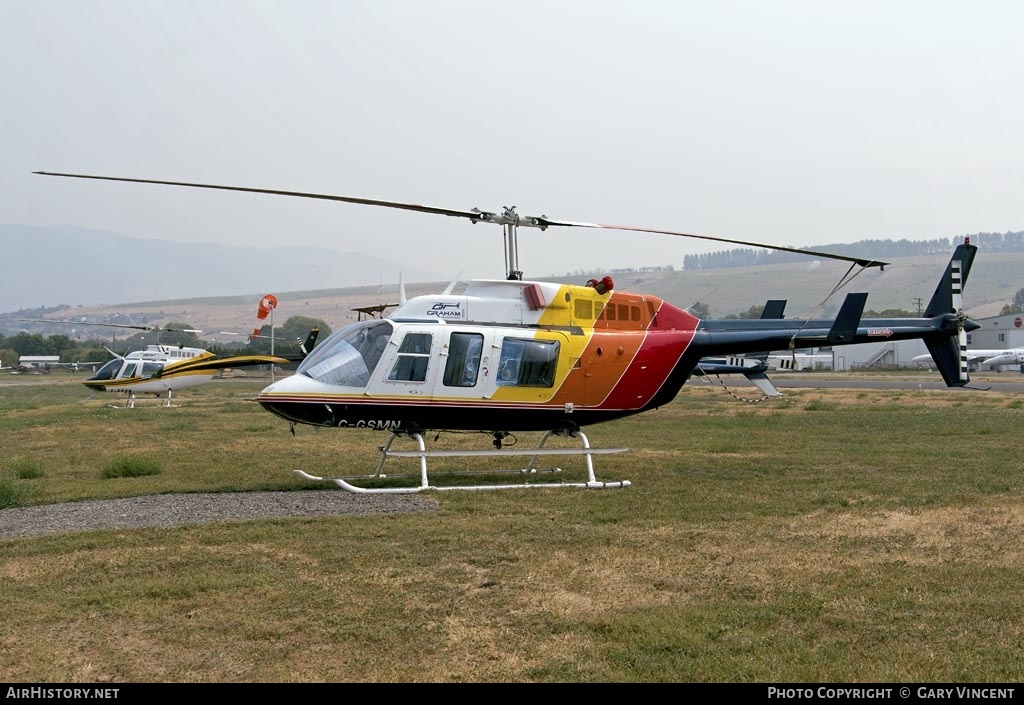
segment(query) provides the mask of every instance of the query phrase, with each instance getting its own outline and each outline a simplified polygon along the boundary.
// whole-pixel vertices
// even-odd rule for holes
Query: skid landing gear
[[[447,491],[452,490],[485,490],[531,488],[566,488],[607,489],[628,487],[631,483],[627,480],[610,482],[598,481],[595,476],[592,455],[625,452],[627,448],[592,448],[586,435],[581,432],[547,431],[534,449],[505,448],[500,450],[500,442],[494,442],[496,450],[426,450],[423,436],[417,432],[399,434],[392,432],[385,445],[380,447],[381,456],[374,474],[359,476],[324,478],[310,475],[300,470],[295,471],[297,475],[311,481],[332,481],[341,488],[354,493],[379,494],[400,494],[421,492],[427,490]],[[587,480],[583,482],[524,482],[499,484],[432,485],[428,479],[427,459],[439,457],[490,457],[529,456],[531,461],[524,468],[508,470],[488,470],[455,472],[451,474],[506,474],[534,476],[539,473],[560,473],[560,468],[535,468],[540,455],[582,455],[586,457]],[[382,472],[387,459],[392,457],[419,459],[419,485],[414,487],[383,487],[369,488],[356,485],[352,481],[383,480],[389,478],[411,477],[409,474],[387,476]],[[581,448],[556,449],[543,447],[552,434],[578,439],[583,443]],[[396,439],[405,435],[417,442],[417,450],[392,450],[392,445]]]
[[[134,391],[128,391],[124,408],[135,408],[136,396]],[[175,406],[172,402],[172,391],[168,389],[166,398],[163,399],[160,406],[164,408],[171,408]],[[111,405],[114,409],[119,407]]]

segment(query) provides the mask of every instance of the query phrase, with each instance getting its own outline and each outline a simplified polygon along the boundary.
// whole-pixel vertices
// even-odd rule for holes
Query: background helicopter
[[[273,365],[301,361],[315,344],[319,329],[313,329],[305,342],[299,341],[302,350],[299,354],[219,356],[200,347],[159,343],[160,331],[192,333],[201,333],[201,330],[138,325],[43,319],[18,319],[22,321],[70,325],[87,325],[153,331],[157,333],[157,343],[120,355],[107,347],[114,359],[102,364],[94,374],[83,381],[84,385],[95,392],[106,391],[122,392],[127,395],[126,406],[133,409],[137,394],[152,394],[159,397],[165,395],[162,406],[171,407],[172,392],[206,384],[224,369],[262,365]]]
[[[504,230],[506,279],[470,281],[460,295],[451,287],[440,294],[405,299],[385,318],[359,321],[334,332],[299,365],[296,374],[267,386],[255,399],[267,410],[295,424],[387,430],[390,434],[373,477],[383,478],[382,468],[388,457],[413,457],[420,462],[419,486],[360,488],[345,477],[332,478],[340,486],[354,492],[417,492],[429,489],[499,489],[509,487],[551,487],[551,483],[438,486],[428,480],[427,458],[460,455],[532,455],[524,472],[531,472],[538,455],[578,453],[587,457],[587,481],[553,486],[597,488],[627,487],[630,481],[601,482],[596,479],[591,456],[625,449],[592,449],[582,427],[652,410],[671,401],[705,358],[766,351],[922,338],[948,386],[965,386],[970,380],[960,354],[968,332],[980,326],[962,315],[962,290],[977,249],[967,241],[955,249],[922,318],[862,319],[867,293],[848,293],[835,319],[784,320],[779,318],[704,320],[651,295],[617,291],[610,276],[577,285],[523,280],[518,260],[518,229],[560,227],[595,228],[674,235],[779,250],[850,262],[850,269],[833,291],[848,283],[856,268],[883,267],[886,263],[870,259],[651,228],[556,220],[543,216],[521,216],[510,206],[499,213],[321,194],[207,184],[44,172],[36,174],[238,191],[347,202],[444,215],[500,225]],[[474,431],[490,435],[495,450],[425,450],[424,432]],[[544,432],[536,449],[501,449],[504,441],[512,432]],[[553,434],[580,439],[583,449],[556,449],[543,447]],[[418,444],[414,451],[391,451],[392,442],[406,436]],[[321,479],[300,471],[302,477]]]

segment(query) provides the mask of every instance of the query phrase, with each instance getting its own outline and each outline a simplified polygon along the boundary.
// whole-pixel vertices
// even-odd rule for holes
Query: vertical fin
[[[838,344],[855,339],[868,294],[864,293],[848,293],[827,336],[829,344]]]
[[[941,279],[925,312],[925,317],[930,318],[952,314],[956,316],[956,332],[952,336],[948,333],[924,339],[925,344],[948,387],[963,386],[970,382],[967,354],[967,335],[964,326],[964,317],[962,299],[963,288],[967,280],[977,248],[967,240],[957,247]]]

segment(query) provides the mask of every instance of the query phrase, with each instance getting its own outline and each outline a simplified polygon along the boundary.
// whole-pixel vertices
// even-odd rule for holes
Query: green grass
[[[747,405],[714,388],[688,385],[676,401],[653,412],[586,429],[594,447],[625,446],[630,452],[594,457],[599,480],[631,480],[629,489],[435,493],[437,512],[219,522],[164,529],[70,532],[0,541],[0,679],[12,682],[969,682],[1010,683],[1024,679],[1024,592],[1024,469],[1015,445],[1024,413],[1011,393],[799,389],[782,399]],[[220,380],[176,398],[176,409],[140,399],[135,410],[109,407],[121,400],[110,395],[85,402],[77,389],[0,385],[0,448],[0,503],[8,489],[20,506],[175,492],[308,488],[293,469],[324,475],[373,471],[384,435],[373,431],[295,429],[247,401],[262,382]],[[159,474],[103,480],[102,469],[124,458],[158,458]],[[443,444],[488,447],[487,439],[445,433]],[[568,480],[583,477],[583,459],[559,459]],[[46,471],[36,478],[16,475],[29,462]],[[393,471],[415,471],[415,462],[395,460]],[[518,434],[520,445],[536,441],[534,434]]]
[[[108,479],[115,478],[129,478],[156,475],[162,472],[159,463],[150,459],[130,456],[121,456],[113,459],[102,468],[101,476]]]
[[[24,457],[13,460],[9,466],[15,478],[22,479],[34,479],[43,477],[45,472],[41,463],[38,459],[31,457]]]
[[[25,489],[15,483],[11,478],[0,476],[0,509],[18,506],[24,499],[26,495]]]

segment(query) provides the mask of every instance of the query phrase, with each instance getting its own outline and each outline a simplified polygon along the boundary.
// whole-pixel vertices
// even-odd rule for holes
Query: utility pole
[[[915,301],[917,308],[918,316],[922,316],[922,299],[919,297],[915,297],[914,301]]]

